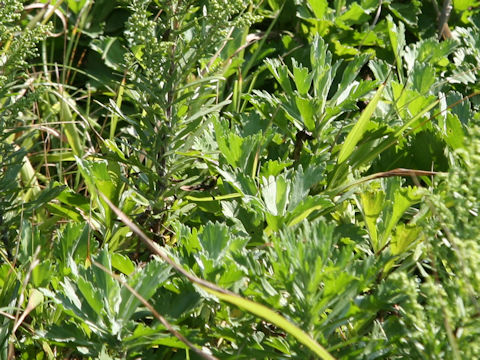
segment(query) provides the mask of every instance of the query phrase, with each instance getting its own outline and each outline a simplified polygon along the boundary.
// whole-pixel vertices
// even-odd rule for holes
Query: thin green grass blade
[[[246,310],[251,313],[256,315],[264,319],[281,328],[294,337],[300,342],[306,346],[322,359],[330,360],[334,360],[334,357],[324,348],[320,345],[305,332],[274,311],[267,307],[234,294],[229,294],[216,291],[204,286],[200,286],[206,291],[214,295],[220,299],[235,305]]]
[[[373,98],[362,113],[359,119],[351,131],[348,135],[340,151],[338,159],[338,164],[343,163],[353,152],[357,144],[365,132],[368,124],[373,113],[381,97],[383,91],[385,87],[385,84],[381,84]]]
[[[437,100],[433,102],[427,106],[419,113],[402,126],[402,127],[395,132],[395,137],[400,137],[403,133],[406,130],[420,118],[437,105],[437,104],[441,101],[437,99]]]
[[[74,155],[81,158],[84,153],[81,139],[74,121],[74,118],[71,111],[69,106],[64,98],[61,98],[60,101],[61,110],[60,108],[61,120],[63,123],[63,129],[67,139],[68,143],[72,150]]]

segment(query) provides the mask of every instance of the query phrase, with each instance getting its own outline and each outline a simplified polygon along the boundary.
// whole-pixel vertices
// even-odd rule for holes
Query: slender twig
[[[364,42],[369,34],[374,28],[378,21],[381,14],[383,0],[379,0],[378,5],[378,7],[374,18],[372,23],[369,27],[367,32],[365,34],[359,45],[358,50],[360,51],[362,47]]]
[[[451,37],[451,35],[450,31],[448,27],[448,21],[453,7],[451,3],[451,0],[444,0],[441,13],[440,12],[438,31],[438,38],[441,39],[442,37],[447,38]]]
[[[33,335],[35,334],[35,332],[33,328],[30,325],[23,322],[19,324],[19,325],[24,328],[28,331]],[[15,316],[4,311],[1,311],[0,309],[0,315],[3,316],[8,319],[15,321]]]
[[[377,173],[363,177],[358,180],[348,184],[335,188],[330,192],[334,194],[338,194],[342,193],[352,187],[357,185],[377,179],[381,178],[385,178],[397,176],[408,176],[412,177],[421,176],[432,176],[446,173],[432,171],[420,170],[401,168],[391,170]]]

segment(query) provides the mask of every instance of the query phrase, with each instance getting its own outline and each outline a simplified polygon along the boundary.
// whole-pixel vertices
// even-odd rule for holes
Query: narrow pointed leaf
[[[248,311],[251,313],[263,318],[268,321],[277,326],[296,338],[300,342],[306,346],[322,359],[333,360],[334,358],[328,351],[319,344],[306,333],[298,327],[287,320],[276,312],[265,306],[260,304],[233,294],[223,293],[204,286],[200,285],[204,290],[214,295],[220,299],[235,305]]]
[[[338,164],[343,163],[354,151],[355,147],[362,137],[366,130],[371,117],[380,99],[385,86],[385,84],[381,84],[378,89],[375,95],[362,113],[359,119],[351,131],[348,135],[340,151],[338,159]]]

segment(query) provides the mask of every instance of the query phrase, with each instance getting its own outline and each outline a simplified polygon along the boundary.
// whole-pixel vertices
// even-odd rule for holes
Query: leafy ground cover
[[[0,359],[234,359],[413,359],[470,359],[479,358],[480,228],[480,129],[479,125],[480,1],[293,1],[76,0],[38,1],[4,0],[0,5]]]

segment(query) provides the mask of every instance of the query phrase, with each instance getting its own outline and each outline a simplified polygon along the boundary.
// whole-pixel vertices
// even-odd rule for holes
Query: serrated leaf
[[[199,236],[199,241],[205,253],[210,259],[217,260],[228,250],[228,246],[230,238],[226,225],[218,223],[213,223],[209,222],[203,229],[203,230]]]
[[[288,211],[292,211],[302,201],[306,198],[309,193],[312,186],[320,182],[325,176],[325,167],[321,165],[313,166],[308,167],[304,173],[303,166],[300,165],[295,173],[295,175],[292,181],[289,202],[288,207]]]
[[[379,247],[378,239],[377,224],[377,220],[383,208],[384,204],[385,197],[385,193],[379,189],[375,191],[371,191],[365,190],[360,193],[360,201],[363,214],[364,218],[370,237],[374,251],[378,251]]]
[[[360,204],[366,225],[369,232],[373,250],[377,252],[383,249],[395,228],[407,209],[420,201],[423,196],[423,192],[419,189],[415,187],[401,187],[401,180],[393,177],[380,182],[381,186],[377,183],[373,183],[359,195]]]
[[[282,215],[274,215],[271,213],[267,212],[266,214],[265,212],[265,217],[268,227],[269,230],[273,231],[277,231],[281,229],[284,224],[284,216]]]
[[[318,114],[322,114],[325,110],[326,103],[328,98],[328,94],[337,70],[343,60],[338,61],[332,65],[332,55],[330,51],[328,51],[328,46],[320,36],[316,35],[313,41],[310,52],[310,59],[314,76],[314,95],[319,104],[317,112]]]
[[[59,233],[59,241],[55,242],[54,249],[54,253],[57,259],[61,260],[64,267],[70,257],[78,261],[85,260],[87,256],[87,251],[89,227],[83,223],[76,223],[78,224],[68,223]]]
[[[266,177],[279,175],[283,170],[287,168],[293,164],[293,161],[283,162],[278,161],[280,160],[268,160],[262,164],[260,171],[260,176]]]
[[[413,127],[417,125],[412,119],[421,120],[419,116],[422,116],[431,109],[433,105],[437,103],[436,97],[432,95],[430,96],[424,96],[417,91],[405,88],[402,84],[392,81],[391,86],[394,100],[399,114],[403,120],[408,121],[409,127]]]
[[[454,114],[457,115],[462,124],[465,126],[469,124],[474,115],[473,111],[471,109],[471,104],[468,98],[464,98],[464,96],[458,92],[454,91],[447,94],[447,105],[453,107],[449,110]]]
[[[421,232],[421,228],[417,226],[410,226],[403,224],[399,224],[396,228],[392,238],[390,246],[390,250],[393,255],[400,255],[406,252],[414,242],[418,239]]]
[[[404,22],[409,26],[413,27],[417,27],[418,17],[417,15],[421,13],[421,6],[422,2],[418,0],[414,0],[408,3],[404,3],[394,2],[388,3],[388,7],[397,18]]]
[[[128,284],[141,296],[148,301],[162,284],[169,278],[171,269],[169,265],[156,259],[153,261],[149,262],[147,266],[136,273],[128,280]],[[122,287],[120,294],[121,302],[118,311],[118,320],[124,324],[129,321],[141,303],[140,300],[125,287]]]
[[[315,119],[316,107],[312,99],[300,97],[301,96],[295,96],[295,102],[300,113],[302,119],[305,126],[308,131],[315,131]]]
[[[387,80],[390,71],[390,67],[388,63],[381,59],[371,59],[368,65],[369,68],[372,72],[376,80],[383,82]]]
[[[303,200],[298,205],[293,211],[288,214],[287,218],[287,222],[288,226],[292,226],[297,224],[302,221],[310,215],[313,211],[325,209],[334,205],[331,200],[324,196],[317,195],[315,196],[310,196]]]
[[[254,161],[256,153],[259,149],[260,143],[263,134],[259,133],[244,137],[239,136],[234,132],[226,128],[219,122],[216,121],[214,122],[215,128],[215,135],[219,150],[225,159],[232,167],[241,169],[244,174],[250,174],[254,165]]]
[[[387,186],[387,198],[392,201],[392,206],[391,210],[383,214],[385,227],[382,234],[383,241],[382,246],[385,244],[392,231],[408,208],[413,205],[419,202],[423,196],[423,193],[418,188],[412,187],[400,187],[400,181],[395,181],[391,178]]]
[[[309,72],[308,68],[302,66],[298,64],[294,58],[292,58],[293,72],[293,77],[297,90],[301,96],[307,95],[310,89],[313,77],[313,73]]]
[[[82,308],[82,304],[80,299],[77,294],[74,286],[70,279],[66,278],[65,278],[62,284],[63,291],[66,297],[77,309],[81,309]],[[68,308],[71,308],[70,304],[66,305],[63,301],[63,305]]]
[[[102,301],[102,297],[100,293],[96,287],[92,283],[80,276],[77,280],[76,283],[79,290],[90,307],[93,309],[99,319],[102,315],[102,310],[105,305]]]
[[[120,175],[120,166],[117,162],[111,161],[91,161],[75,157],[76,161],[79,167],[81,173],[89,190],[93,194],[98,194],[99,191],[117,206],[119,199],[118,199],[121,188]],[[105,224],[108,229],[112,229],[114,224],[113,212],[101,197],[98,200],[102,206],[103,210]]]
[[[435,82],[435,70],[430,64],[426,63],[415,63],[412,74],[412,81],[413,89],[417,91],[418,93],[422,94],[426,94],[430,91],[432,86]]]
[[[57,342],[64,343],[72,343],[85,346],[92,348],[96,345],[94,342],[88,340],[89,338],[85,332],[80,326],[77,326],[73,323],[69,322],[65,322],[60,326],[54,324],[49,328],[45,335],[46,338]]]
[[[275,59],[266,59],[265,63],[267,67],[275,78],[279,83],[284,91],[290,96],[292,96],[293,92],[290,81],[288,73],[288,69],[286,65],[281,64],[279,60]]]
[[[441,42],[433,38],[422,40],[414,44],[409,46],[410,50],[416,52],[415,61],[421,63],[428,62],[433,65],[438,65],[445,66],[450,63],[447,57],[458,47],[459,43],[452,39],[447,39]]]

